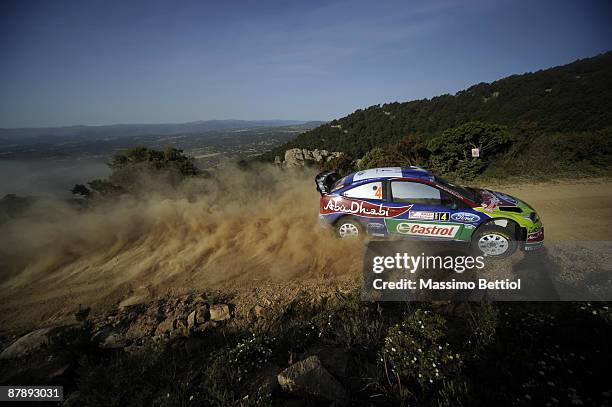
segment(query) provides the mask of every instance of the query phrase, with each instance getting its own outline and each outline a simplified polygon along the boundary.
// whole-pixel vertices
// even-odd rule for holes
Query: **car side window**
[[[356,198],[374,200],[383,200],[383,195],[382,182],[371,182],[361,185],[357,186],[348,190],[343,193],[343,197],[344,196],[351,198]]]
[[[408,203],[426,205],[442,205],[442,200],[440,190],[429,185],[407,181],[391,181],[391,192],[394,202]]]

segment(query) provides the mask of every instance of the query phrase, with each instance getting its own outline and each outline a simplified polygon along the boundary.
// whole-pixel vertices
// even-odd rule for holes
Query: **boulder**
[[[124,338],[117,332],[111,329],[104,329],[96,333],[92,337],[92,341],[96,342],[100,348],[107,349],[117,349],[125,347],[127,344]]]
[[[325,369],[316,354],[292,365],[280,373],[277,377],[278,383],[285,392],[298,396],[309,397],[326,400],[340,405],[344,405],[348,404],[348,396],[341,384]]]
[[[33,353],[45,345],[48,344],[51,336],[58,332],[59,327],[50,327],[48,328],[44,328],[33,331],[23,336],[18,339],[5,349],[3,351],[0,355],[0,359],[6,359],[19,358]]]
[[[301,149],[293,148],[294,149],[289,149],[285,151],[284,166],[290,168],[299,167],[304,165],[304,157]]]
[[[226,304],[215,304],[210,307],[210,320],[212,321],[219,322],[231,319],[230,307]]]

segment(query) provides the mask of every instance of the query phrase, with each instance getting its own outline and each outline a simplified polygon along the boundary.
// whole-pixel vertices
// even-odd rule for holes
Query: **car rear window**
[[[382,182],[371,182],[369,183],[363,184],[350,189],[344,192],[343,195],[347,197],[374,200],[382,200]]]

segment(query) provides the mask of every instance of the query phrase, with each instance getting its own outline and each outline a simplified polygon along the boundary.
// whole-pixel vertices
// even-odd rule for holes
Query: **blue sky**
[[[409,100],[456,92],[472,84],[558,65],[612,49],[612,3],[605,1],[380,1],[243,1],[42,1],[17,0],[0,2],[0,127],[28,127],[89,124],[177,122],[225,118],[327,120],[346,115],[356,109],[380,103]]]

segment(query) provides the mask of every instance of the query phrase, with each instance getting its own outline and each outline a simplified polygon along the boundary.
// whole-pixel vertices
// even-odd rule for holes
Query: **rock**
[[[307,396],[334,402],[339,405],[346,405],[348,402],[348,397],[342,385],[325,369],[316,355],[314,355],[292,365],[286,369],[277,376],[278,383],[285,392],[299,396]]]
[[[282,164],[282,160],[281,160],[280,156],[275,156],[274,163],[276,165],[280,165]]]
[[[173,334],[180,335],[188,335],[189,333],[188,325],[186,320],[182,319],[176,319],[174,322],[174,329]]]
[[[147,313],[140,316],[130,323],[128,328],[124,335],[126,339],[133,340],[138,340],[147,337],[153,336],[155,333],[158,325],[156,316]]]
[[[311,151],[306,149],[293,148],[285,151],[284,161],[282,163],[283,166],[287,168],[292,168],[301,167],[305,165],[308,160],[315,163],[320,163],[328,161],[343,154],[339,152],[330,152],[326,150],[320,150],[316,149]],[[280,162],[280,156],[279,158],[278,162]]]
[[[195,311],[196,312],[195,317],[195,323],[198,325],[202,324],[208,321],[210,318],[209,306],[207,304],[203,304],[197,307]]]
[[[187,326],[188,330],[192,331],[199,325],[203,324],[209,320],[210,316],[208,305],[202,304],[190,313],[187,318]]]
[[[187,327],[189,331],[193,330],[196,326],[196,311],[194,310],[188,315],[187,320]]]
[[[51,327],[47,328],[44,328],[33,331],[21,337],[5,349],[3,351],[0,355],[0,359],[6,359],[19,358],[31,354],[38,350],[44,345],[48,344],[51,336],[55,334],[60,328],[58,327]]]
[[[174,329],[174,316],[169,316],[171,317],[168,317],[160,323],[157,327],[155,331],[155,336],[163,336],[164,334],[171,333]]]
[[[127,344],[124,338],[117,332],[113,330],[109,329],[104,329],[96,333],[92,337],[92,341],[96,342],[100,348],[107,349],[119,349],[125,347]]]
[[[350,356],[349,352],[345,349],[340,347],[326,346],[315,346],[307,351],[304,356],[316,355],[319,359],[324,367],[333,375],[337,377],[346,377],[347,375]]]
[[[200,325],[199,324],[195,330],[198,332],[205,332],[213,329],[217,327],[217,322],[212,321],[208,321],[203,324]]]
[[[253,309],[253,314],[256,318],[261,319],[266,319],[269,314],[269,309],[260,305],[255,305]]]
[[[289,149],[285,151],[284,166],[290,168],[299,167],[304,165],[304,157],[301,149],[293,148],[294,149]]]
[[[214,304],[210,309],[210,320],[218,322],[228,320],[231,318],[230,309],[227,304]]]

